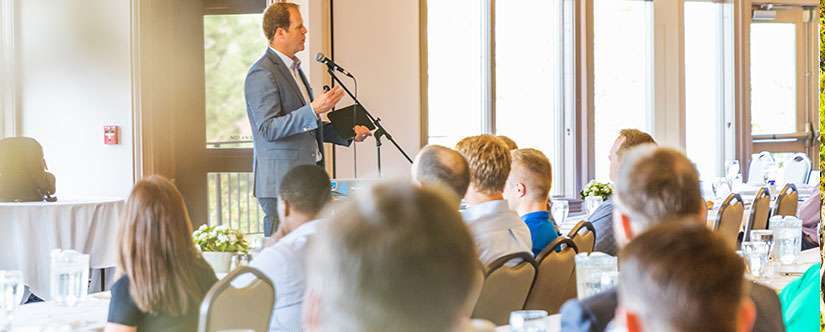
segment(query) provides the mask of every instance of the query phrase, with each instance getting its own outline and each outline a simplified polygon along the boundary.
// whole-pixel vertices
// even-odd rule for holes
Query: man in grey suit
[[[355,136],[351,138],[340,137],[329,124],[321,121],[320,115],[331,111],[343,96],[343,91],[339,86],[314,98],[310,85],[300,66],[300,61],[294,54],[303,50],[307,31],[297,5],[292,3],[274,3],[265,10],[263,17],[263,31],[269,45],[264,55],[252,65],[245,79],[245,93],[247,112],[253,133],[254,149],[254,193],[264,212],[264,233],[268,238],[277,226],[277,195],[281,179],[286,172],[297,165],[312,164],[323,165],[323,141],[348,146],[352,140],[362,141],[372,134],[363,126],[354,126]]]
[[[698,173],[691,161],[680,152],[669,148],[660,148],[650,144],[636,147],[625,154],[616,178],[614,195],[615,207],[613,218],[615,238],[618,246],[622,247],[641,234],[657,225],[665,223],[676,223],[705,224],[707,209],[701,194]],[[604,331],[613,319],[618,305],[617,292],[615,288],[581,300],[570,300],[561,307],[561,331]],[[751,283],[750,296],[757,308],[757,314],[754,331],[784,331],[779,299],[773,290],[755,283]],[[713,265],[701,268],[714,269]]]

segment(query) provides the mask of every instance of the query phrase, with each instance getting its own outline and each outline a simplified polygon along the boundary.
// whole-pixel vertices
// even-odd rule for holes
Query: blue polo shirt
[[[532,241],[532,251],[534,255],[538,255],[544,248],[559,236],[557,228],[548,211],[536,211],[521,216],[521,218],[526,224],[530,230]]]

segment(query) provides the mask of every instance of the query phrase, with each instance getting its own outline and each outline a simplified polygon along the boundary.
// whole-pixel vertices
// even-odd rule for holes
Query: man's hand
[[[344,95],[344,91],[338,86],[322,94],[311,103],[311,106],[318,115],[331,111]]]
[[[354,141],[356,142],[360,142],[364,141],[367,137],[372,136],[372,134],[368,128],[364,126],[358,125],[356,125],[353,129],[355,133]]]

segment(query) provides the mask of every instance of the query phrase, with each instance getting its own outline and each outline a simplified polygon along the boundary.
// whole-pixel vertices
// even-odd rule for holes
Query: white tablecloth
[[[64,200],[52,203],[44,202],[20,203],[0,203],[0,270],[21,270],[25,284],[29,286],[34,293],[43,298],[49,298],[49,279],[50,250],[55,249],[72,249],[90,255],[90,267],[96,269],[116,266],[117,244],[117,233],[119,217],[125,201],[119,198],[103,198],[82,200]]]
[[[31,331],[102,331],[105,325],[110,298],[110,292],[91,294],[75,307],[61,306],[53,302],[42,302],[23,305],[17,308],[12,323],[12,331],[20,332]]]
[[[794,280],[797,279],[813,265],[819,262],[819,248],[814,248],[803,251],[800,256],[794,264],[782,266],[777,266],[778,271],[776,271],[769,277],[756,280],[759,283],[772,288],[778,293],[787,285]]]
[[[560,322],[561,322],[560,318],[560,314],[557,314],[548,316],[547,322],[548,324],[546,332],[556,332],[561,331]],[[508,324],[504,326],[496,327],[496,332],[510,332],[511,330]]]

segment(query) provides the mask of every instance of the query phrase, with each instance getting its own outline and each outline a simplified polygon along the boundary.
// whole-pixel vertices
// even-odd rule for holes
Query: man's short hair
[[[616,203],[620,209],[628,214],[638,233],[656,224],[695,217],[705,205],[700,189],[699,176],[694,164],[682,153],[673,149],[648,144],[636,147],[628,151],[620,167],[618,177],[615,184],[616,194]]]
[[[623,143],[617,151],[617,157],[621,160],[626,152],[632,148],[644,144],[656,144],[656,142],[651,135],[637,129],[623,129],[619,131],[619,138],[623,138],[625,139]]]
[[[492,135],[479,135],[464,138],[457,143],[456,148],[468,161],[470,170],[470,180],[476,190],[486,194],[502,193],[510,171],[511,159],[509,150],[500,139]]]
[[[314,165],[301,165],[293,168],[285,174],[281,183],[279,191],[279,198],[287,202],[295,209],[303,213],[316,214],[320,213],[323,208],[331,199],[331,188],[330,179],[324,169]]]
[[[266,8],[264,12],[262,26],[264,34],[268,41],[272,41],[273,38],[278,28],[281,28],[288,31],[291,24],[290,17],[290,13],[289,8],[299,10],[299,6],[297,4],[288,2],[275,2]]]
[[[318,298],[319,330],[324,331],[453,331],[459,322],[475,280],[477,258],[472,238],[454,205],[448,202],[448,191],[434,187],[419,187],[406,183],[376,185],[335,209],[337,213],[325,227],[321,229],[312,243],[308,264],[309,288]]]
[[[518,149],[511,152],[512,158],[511,172],[518,171],[520,175],[524,176],[529,190],[528,191],[533,199],[541,199],[546,200],[552,186],[552,168],[549,160],[540,150],[529,148]]]
[[[509,150],[514,150],[518,149],[518,146],[516,142],[507,136],[501,135],[496,136],[503,141],[502,142],[506,145]]]
[[[417,157],[417,165],[416,169],[415,180],[424,185],[430,185],[437,184],[446,186],[455,192],[460,199],[466,194],[470,181],[470,175],[468,163],[464,157],[456,151],[446,147],[438,145],[428,145],[421,150]]]
[[[671,223],[657,226],[635,238],[620,253],[621,268],[618,292],[620,304],[623,308],[640,316],[646,330],[657,331],[735,331],[740,306],[747,293],[748,284],[743,279],[745,269],[743,260],[730,249],[723,238],[703,225],[695,224]]]

